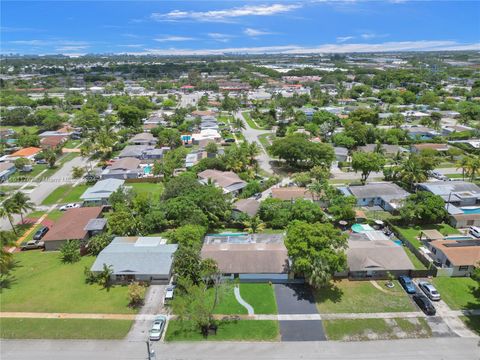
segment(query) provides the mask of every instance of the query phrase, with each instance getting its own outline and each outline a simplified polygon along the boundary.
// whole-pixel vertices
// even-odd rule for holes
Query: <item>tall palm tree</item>
[[[457,169],[462,169],[462,176],[463,180],[465,180],[465,176],[468,168],[469,158],[464,156],[457,162]]]
[[[401,164],[400,169],[400,179],[410,187],[410,189],[413,189],[415,183],[418,183],[426,181],[428,177],[425,171],[423,170],[418,161],[417,161],[411,156]]]
[[[14,203],[10,200],[12,199],[8,199],[4,201],[3,206],[4,207],[0,207],[0,216],[3,218],[7,218],[10,224],[15,235],[18,235],[14,225],[13,222],[13,214],[15,214],[17,209],[16,210]]]
[[[265,229],[265,223],[257,216],[255,216],[243,222],[246,231],[250,234],[255,234]]]
[[[468,160],[466,169],[467,171],[468,176],[470,177],[470,181],[472,181],[472,183],[478,174],[480,177],[480,157],[470,157]]]
[[[260,149],[259,145],[255,142],[251,142],[253,143],[248,144],[247,153],[248,153],[250,165],[252,165],[255,161],[256,156],[258,156],[259,155],[261,150]]]
[[[9,247],[15,246],[16,237],[14,233],[10,231],[6,231],[2,230],[0,233],[0,273],[2,274],[0,277],[5,276],[13,266],[13,254],[6,249]]]
[[[240,130],[245,129],[245,125],[241,118],[235,118],[232,125],[236,130]]]
[[[24,222],[23,213],[35,209],[35,205],[31,202],[29,197],[23,193],[19,191],[18,191],[12,196],[12,200],[17,208],[21,217],[21,223],[23,224]]]

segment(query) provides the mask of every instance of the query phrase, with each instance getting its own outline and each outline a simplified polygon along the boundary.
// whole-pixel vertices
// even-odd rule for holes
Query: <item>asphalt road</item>
[[[260,342],[256,343],[240,342],[198,342],[165,344],[157,343],[152,346],[156,354],[155,360],[159,359],[166,360],[199,360],[203,359],[214,360],[249,360],[254,359],[269,360],[318,359],[341,360],[410,360],[414,359],[431,360],[479,360],[480,354],[478,339],[464,338],[431,338],[424,339],[354,342],[336,342],[332,341],[316,342]],[[114,341],[87,341],[9,340],[0,341],[0,353],[2,360],[66,360],[106,360],[147,359],[146,343],[140,342]]]

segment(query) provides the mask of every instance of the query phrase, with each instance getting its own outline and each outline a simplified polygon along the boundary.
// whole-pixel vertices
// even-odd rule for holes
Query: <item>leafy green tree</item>
[[[167,146],[173,149],[182,146],[181,136],[181,132],[176,129],[165,128],[161,127],[157,127],[151,131],[154,136],[158,138],[158,146]]]
[[[364,152],[354,152],[352,156],[352,167],[356,172],[361,171],[361,181],[364,185],[369,176],[372,171],[377,172],[381,171],[384,166],[386,161],[383,155],[374,152],[370,153]]]
[[[205,147],[205,151],[210,154],[216,154],[218,151],[218,147],[216,143],[214,142],[209,142]]]
[[[255,216],[243,222],[244,230],[248,232],[250,234],[255,234],[264,230],[265,228],[265,223],[257,216]]]
[[[117,236],[134,236],[140,234],[142,229],[141,218],[135,216],[129,209],[123,207],[117,210],[116,210],[108,215],[107,227],[109,232]]]
[[[112,284],[112,279],[113,271],[112,267],[104,263],[102,271],[96,275],[96,278],[97,282],[102,288],[107,289],[107,291],[111,288]]]
[[[134,282],[128,285],[128,292],[129,306],[130,306],[135,308],[140,306],[143,305],[146,291],[145,286],[140,285],[138,282]]]
[[[10,271],[14,266],[15,263],[13,259],[13,253],[9,252],[8,248],[16,245],[15,240],[16,242],[16,234],[11,231],[0,230],[0,289],[2,289],[7,281],[8,276]]]
[[[60,257],[62,262],[65,263],[74,263],[79,261],[81,257],[80,252],[80,245],[78,241],[74,240],[67,240],[60,248]]]
[[[349,116],[349,120],[353,122],[357,121],[361,123],[370,123],[374,125],[378,125],[379,121],[379,119],[378,112],[372,109],[362,108],[350,112]]]
[[[147,116],[146,111],[142,110],[135,106],[128,105],[124,105],[119,107],[117,114],[120,120],[125,127],[131,127],[135,128],[141,126],[141,120]]]
[[[173,273],[176,275],[178,279],[186,279],[194,284],[198,284],[202,282],[202,260],[200,257],[200,246],[184,246],[180,245],[174,255],[173,268]]]
[[[48,149],[44,149],[42,152],[43,158],[47,161],[50,168],[53,168],[55,165],[57,159],[57,155],[54,150]]]
[[[320,287],[325,285],[334,273],[345,269],[346,265],[346,257],[345,250],[347,246],[347,237],[343,234],[331,224],[314,223],[310,223],[299,221],[295,221],[289,225],[285,242],[289,256],[292,260],[293,264],[293,270],[298,274],[302,274],[311,285],[315,287]]]
[[[26,166],[30,164],[30,160],[29,159],[20,157],[15,160],[14,164],[16,168],[16,169],[21,170]]]
[[[171,243],[179,244],[182,246],[193,247],[197,247],[201,246],[204,237],[206,233],[206,228],[202,226],[196,225],[192,225],[188,224],[175,229],[169,231],[166,236]]]
[[[424,224],[434,224],[442,222],[446,218],[447,214],[443,200],[440,196],[424,191],[420,191],[415,194],[410,195],[404,202],[403,206],[400,209],[400,217],[405,223]]]
[[[96,235],[89,239],[88,246],[88,251],[90,255],[96,256],[107,246],[110,244],[113,239],[113,236],[106,232]]]
[[[328,208],[328,212],[332,215],[335,221],[351,221],[355,219],[355,214],[354,206],[356,205],[356,201],[355,197],[351,196],[346,196],[337,193],[331,200]]]
[[[84,168],[79,166],[76,166],[72,168],[72,176],[74,179],[78,179],[82,177],[85,172],[85,170]]]

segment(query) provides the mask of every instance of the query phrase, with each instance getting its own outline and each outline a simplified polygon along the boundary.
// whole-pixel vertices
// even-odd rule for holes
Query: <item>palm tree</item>
[[[265,223],[257,216],[255,216],[243,222],[246,231],[250,234],[255,234],[265,229]]]
[[[411,156],[401,164],[400,169],[400,179],[410,187],[410,189],[413,189],[415,183],[418,183],[426,181],[428,177],[425,171],[423,170],[418,161],[417,161]]]
[[[57,159],[57,155],[56,154],[53,150],[49,149],[46,149],[42,151],[45,159],[48,163],[50,168],[53,168]]]
[[[467,157],[462,157],[457,163],[457,169],[461,168],[462,170],[462,176],[463,180],[465,180],[465,176],[468,168],[469,158]]]
[[[477,175],[480,175],[480,157],[470,157],[468,160],[466,170],[466,175],[467,173],[470,178],[470,182],[471,180],[473,182]]]
[[[252,165],[255,161],[256,155],[257,157],[260,153],[260,148],[256,142],[251,142],[253,143],[248,144],[247,152],[249,157],[250,165]]]
[[[327,263],[323,259],[319,257],[314,262],[312,266],[311,272],[308,277],[308,283],[315,288],[319,288],[327,285],[331,278],[331,274],[330,269]]]
[[[13,223],[13,214],[16,213],[16,209],[14,203],[10,200],[12,199],[8,199],[4,201],[3,206],[4,207],[0,207],[0,216],[3,218],[7,218],[10,224],[15,235],[18,235],[16,231],[15,227]]]
[[[14,262],[13,261],[13,254],[6,249],[10,247],[17,245],[15,243],[16,237],[14,233],[10,231],[6,231],[2,230],[0,233],[0,280],[1,278],[0,284],[2,286],[9,271],[13,266]]]
[[[18,191],[12,196],[12,200],[17,208],[21,217],[21,221],[22,225],[24,223],[23,212],[26,212],[30,210],[34,210],[35,209],[35,205],[30,201],[30,198],[23,193],[19,191]]]
[[[232,125],[236,130],[240,130],[245,129],[245,125],[241,118],[235,118]]]
[[[320,200],[324,191],[324,185],[322,182],[318,181],[314,181],[308,185],[308,189],[317,200]]]

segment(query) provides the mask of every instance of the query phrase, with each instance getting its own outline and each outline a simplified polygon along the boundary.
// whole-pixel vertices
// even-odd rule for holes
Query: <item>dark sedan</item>
[[[426,315],[430,315],[432,316],[436,314],[436,310],[435,308],[428,298],[424,295],[420,293],[413,295],[412,298],[415,302]]]
[[[41,228],[37,230],[33,237],[33,240],[37,240],[37,241],[42,239],[45,234],[49,231],[49,228],[45,226],[42,226]]]

